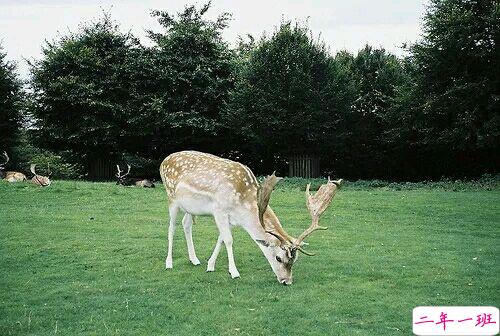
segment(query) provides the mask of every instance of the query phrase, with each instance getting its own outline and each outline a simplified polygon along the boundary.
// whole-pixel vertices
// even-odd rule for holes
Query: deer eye
[[[278,256],[276,256],[276,260],[281,263],[283,262],[281,258]]]

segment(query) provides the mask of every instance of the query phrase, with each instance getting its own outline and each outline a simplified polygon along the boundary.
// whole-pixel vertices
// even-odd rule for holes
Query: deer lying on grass
[[[130,172],[131,168],[131,166],[127,164],[128,169],[127,173],[123,174],[121,173],[123,173],[120,168],[119,165],[116,165],[117,169],[117,175],[116,173],[117,181],[116,185],[131,186],[137,186],[147,188],[155,188],[154,181],[147,179],[132,178],[128,178],[127,176]]]
[[[237,225],[243,227],[257,244],[270,264],[279,282],[288,285],[292,283],[292,267],[297,258],[297,250],[307,255],[313,255],[303,249],[304,241],[312,232],[327,228],[319,226],[319,219],[332,200],[342,180],[328,182],[320,187],[315,195],[309,194],[310,184],[306,187],[306,204],[312,218],[312,224],[297,238],[292,237],[284,230],[274,212],[268,205],[270,197],[275,185],[280,179],[274,175],[268,176],[260,185],[251,170],[242,164],[212,155],[194,151],[184,151],[171,154],[160,165],[160,174],[168,195],[170,220],[168,232],[168,247],[166,261],[166,269],[172,268],[172,247],[177,215],[180,209],[185,213],[182,222],[187,243],[189,258],[192,264],[199,266],[200,262],[196,255],[192,237],[193,215],[213,215],[219,232],[219,236],[213,252],[208,262],[207,271],[214,271],[215,263],[223,242],[226,246],[230,273],[233,279],[240,276],[235,264],[232,245],[231,227]]]
[[[5,165],[10,161],[9,157],[5,151],[4,150],[3,155],[5,158],[5,162],[1,164],[0,165],[0,179],[4,179],[7,181],[12,183],[17,182],[21,182],[27,180],[26,176],[22,173],[14,171],[5,171]]]
[[[32,181],[35,185],[43,187],[50,186],[51,182],[50,177],[52,174],[50,170],[49,164],[47,164],[47,172],[48,176],[37,175],[36,170],[35,171],[36,164],[31,164],[30,169],[32,173],[34,176],[32,177]]]

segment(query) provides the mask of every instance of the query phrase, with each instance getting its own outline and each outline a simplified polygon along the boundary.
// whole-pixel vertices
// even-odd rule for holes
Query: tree
[[[43,49],[43,58],[33,63],[31,68],[32,76],[31,83],[34,93],[33,105],[31,111],[35,120],[34,143],[41,147],[55,151],[71,150],[89,169],[91,164],[97,161],[106,161],[109,169],[111,161],[120,157],[123,151],[136,149],[136,144],[133,140],[144,116],[143,112],[149,105],[143,100],[149,96],[143,94],[144,83],[139,80],[141,55],[142,51],[138,41],[129,34],[122,34],[108,16],[104,16],[100,21],[82,27],[78,33],[65,36],[59,40],[47,44]]]
[[[344,136],[343,149],[346,150],[343,160],[343,169],[353,177],[388,177],[388,170],[396,158],[391,157],[391,149],[384,136],[386,131],[391,127],[396,129],[400,126],[396,124],[389,125],[388,114],[400,87],[406,83],[407,76],[399,59],[383,49],[374,49],[367,45],[354,57],[338,56],[337,61],[344,65],[350,73],[350,83],[354,86],[355,96],[348,113],[344,116],[339,132],[347,132],[348,136]]]
[[[22,100],[21,96],[22,92],[21,82],[17,77],[15,64],[6,60],[6,54],[2,52],[2,48],[0,45],[0,152],[6,151],[10,153],[12,152],[12,147],[16,144],[16,140],[19,135],[19,129],[21,126],[21,114]]]
[[[239,71],[235,89],[231,94],[230,102],[226,111],[226,119],[228,127],[233,129],[246,144],[246,151],[253,150],[256,161],[263,161],[265,171],[272,167],[275,160],[283,159],[290,155],[305,152],[320,154],[332,145],[332,130],[338,121],[339,115],[349,102],[345,99],[346,91],[336,67],[325,46],[322,42],[311,40],[309,28],[287,22],[281,24],[271,37],[262,37],[254,49],[249,51],[248,61],[242,62],[243,68]]]
[[[472,175],[497,170],[500,162],[499,157],[500,132],[499,125],[500,69],[498,47],[500,32],[500,4],[495,1],[465,0],[432,0],[425,16],[423,25],[424,31],[423,39],[410,47],[410,59],[415,86],[406,97],[406,113],[415,113],[417,128],[417,143],[428,164],[423,167],[428,175]]]
[[[155,84],[152,91],[157,125],[154,146],[165,154],[181,149],[191,148],[218,153],[222,151],[224,146],[224,130],[221,126],[221,111],[226,102],[228,93],[233,85],[233,76],[234,54],[222,39],[221,35],[229,19],[229,14],[223,13],[214,21],[206,19],[205,15],[211,6],[209,2],[199,10],[194,6],[189,6],[175,16],[163,11],[153,11],[152,15],[157,18],[165,31],[159,33],[150,31],[149,35],[155,45],[150,51],[153,65],[151,75]]]

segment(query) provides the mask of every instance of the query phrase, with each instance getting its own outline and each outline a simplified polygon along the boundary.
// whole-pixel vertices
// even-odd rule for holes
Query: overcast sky
[[[427,0],[313,0],[309,1],[287,0],[254,0],[250,1],[212,0],[212,7],[207,15],[212,18],[225,11],[232,13],[232,20],[224,36],[233,45],[239,35],[251,34],[258,38],[264,31],[271,32],[284,19],[307,21],[314,34],[320,35],[333,53],[344,48],[354,53],[367,43],[376,47],[382,47],[398,55],[404,55],[401,45],[406,42],[413,42],[419,38],[421,19],[425,10]],[[159,30],[159,25],[149,14],[152,9],[166,10],[172,13],[180,11],[187,4],[204,4],[205,1],[159,0],[121,0],[65,0],[20,0],[14,1],[0,0],[0,39],[9,60],[16,61],[22,78],[27,78],[28,69],[24,58],[39,58],[42,44],[47,40],[51,40],[70,31],[77,31],[80,23],[99,18],[103,10],[111,12],[111,17],[118,22],[123,31],[130,31],[147,44],[145,29]]]

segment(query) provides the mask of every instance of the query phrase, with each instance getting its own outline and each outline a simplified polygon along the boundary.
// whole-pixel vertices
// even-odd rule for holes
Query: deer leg
[[[215,269],[215,264],[221,248],[222,246],[223,241],[222,236],[223,235],[219,234],[214,250],[211,256],[208,261],[207,266],[207,272],[213,272]]]
[[[166,269],[170,269],[173,267],[172,256],[173,238],[175,230],[176,220],[177,214],[179,209],[177,205],[173,204],[172,203],[169,207],[169,211],[170,219],[168,231],[168,244],[166,262],[165,260]]]
[[[227,214],[214,214],[215,221],[219,230],[220,235],[221,235],[227,251],[229,267],[229,271],[232,278],[236,278],[241,277],[237,269],[235,264],[232,245],[233,239],[230,228],[229,220]]]
[[[186,240],[188,251],[189,258],[192,264],[195,265],[200,265],[200,262],[196,255],[193,241],[192,236],[192,232],[193,218],[191,214],[186,213],[183,218],[182,222]]]

